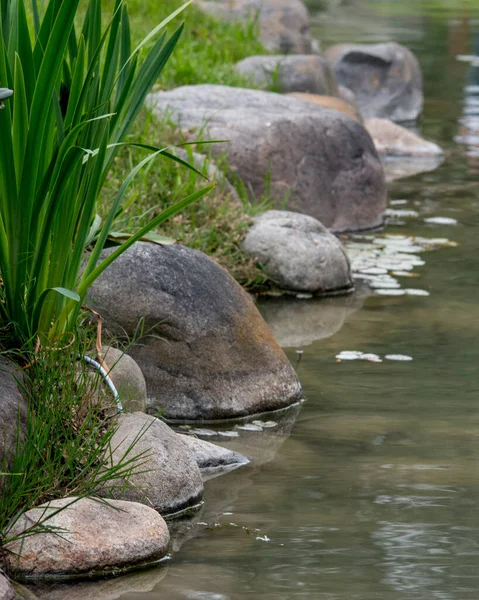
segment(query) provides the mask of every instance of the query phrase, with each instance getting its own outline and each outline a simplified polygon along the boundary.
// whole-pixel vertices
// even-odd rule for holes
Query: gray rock
[[[183,131],[191,133],[192,129],[205,127],[206,137],[231,141],[212,145],[211,149],[214,154],[227,154],[229,166],[243,180],[254,199],[266,192],[282,207],[287,197],[287,207],[315,217],[327,227],[336,231],[367,229],[382,225],[387,196],[383,170],[370,136],[363,127],[343,114],[288,96],[261,91],[211,85],[181,87],[174,90],[150,95],[148,101],[157,113],[162,114],[168,111]]]
[[[335,73],[338,83],[352,90],[360,107],[363,117],[380,117],[400,121],[414,120],[422,113],[423,101],[423,85],[421,69],[415,56],[404,46],[392,42],[369,45],[339,44],[326,49],[325,55],[330,61]]]
[[[4,576],[0,574],[0,600],[15,600],[15,593],[14,589],[8,580]]]
[[[0,357],[0,472],[4,469],[10,467],[17,443],[25,439],[27,432],[27,401],[23,396],[18,385],[17,380],[22,382],[23,378],[20,370],[12,363]],[[2,486],[2,478],[0,475],[0,489]]]
[[[146,412],[147,392],[145,379],[139,366],[134,359],[120,350],[109,346],[103,346],[103,358],[110,369],[109,375],[118,392],[125,412]]]
[[[114,480],[111,485],[101,490],[102,495],[115,498],[149,505],[162,514],[171,514],[196,505],[201,499],[203,492],[202,478],[194,457],[180,436],[173,431],[164,423],[155,417],[141,413],[131,413],[118,416],[118,427],[111,440],[112,456],[112,464],[118,464],[126,454],[128,458],[139,457],[138,465],[127,479]]]
[[[226,0],[206,1],[200,0],[196,4],[199,9],[218,18],[230,21],[239,20],[246,23],[251,23],[258,17],[260,28],[260,39],[267,50],[271,52],[297,53],[304,54],[316,51],[317,45],[309,33],[309,12],[301,0]]]
[[[441,148],[435,143],[426,141],[413,132],[387,119],[375,118],[370,118],[365,120],[365,126],[372,138],[379,155],[382,157],[396,157],[431,158],[442,157],[444,154]]]
[[[47,505],[29,510],[16,522],[8,534],[21,536],[18,540],[5,544],[7,570],[17,579],[53,579],[61,576],[80,577],[95,574],[99,576],[120,570],[126,570],[156,561],[164,557],[168,551],[169,535],[165,522],[157,512],[142,504],[109,500],[108,504],[99,500],[67,498],[53,501]],[[55,529],[57,533],[50,531],[24,537],[22,536],[29,528],[42,521],[44,525]]]
[[[298,213],[272,210],[255,217],[253,225],[246,235],[243,244],[243,249],[261,263],[267,275],[283,289],[317,294],[348,293],[353,289],[353,282],[348,258],[339,240],[318,221],[312,217]]]
[[[163,246],[141,243],[133,246],[108,268],[92,286],[89,301],[104,317],[107,327],[118,332],[124,331],[130,335],[136,330],[139,319],[144,318],[145,330],[151,333],[131,348],[130,353],[141,366],[147,382],[149,410],[162,410],[166,418],[184,420],[211,420],[238,417],[287,406],[302,396],[300,384],[287,358],[277,344],[249,296],[229,274],[203,253],[178,245]]]
[[[204,481],[208,480],[245,465],[249,463],[248,458],[240,453],[232,451],[212,443],[200,439],[191,435],[182,435],[181,438],[190,451],[199,467]]]
[[[251,56],[237,63],[236,68],[237,72],[250,80],[259,87],[271,89],[281,93],[296,92],[304,92],[331,96],[339,94],[334,75],[328,61],[320,55],[267,55],[265,56]]]

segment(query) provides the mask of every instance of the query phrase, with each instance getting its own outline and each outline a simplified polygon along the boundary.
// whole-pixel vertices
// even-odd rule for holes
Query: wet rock
[[[248,458],[239,453],[231,451],[222,447],[200,439],[191,435],[182,435],[181,439],[186,445],[193,456],[201,472],[204,481],[208,480],[245,465],[249,462]]]
[[[434,143],[426,141],[413,132],[387,119],[377,118],[367,118],[364,123],[374,142],[376,149],[381,157],[407,157],[430,158],[443,157],[443,152],[441,148]]]
[[[415,120],[420,115],[423,105],[422,74],[416,58],[407,48],[392,42],[371,45],[339,44],[326,49],[325,55],[330,61],[339,84],[345,86],[354,92],[363,117],[380,117],[400,121]]]
[[[267,275],[282,288],[288,290],[319,294],[334,293],[348,293],[354,288],[348,258],[338,239],[332,234],[317,220],[309,216],[294,212],[273,210],[256,217],[253,225],[246,235],[243,244],[243,249],[261,263]]]
[[[293,92],[306,92],[314,94],[335,95],[338,91],[334,75],[328,61],[320,55],[267,55],[265,56],[251,56],[237,63],[236,68],[237,72],[246,78],[252,80],[255,85],[282,93]]]
[[[108,366],[111,370],[109,374],[118,392],[125,412],[145,412],[146,408],[147,392],[145,379],[139,366],[134,359],[118,349],[106,345],[103,349],[103,358]]]
[[[14,589],[8,580],[4,576],[0,574],[0,600],[15,600],[15,593]]]
[[[51,531],[23,537],[6,545],[6,561],[8,570],[16,579],[53,579],[63,575],[74,577],[100,575],[157,561],[166,555],[169,542],[168,529],[162,517],[153,509],[137,503],[114,501],[106,503],[91,499],[67,498],[53,501],[47,505],[27,511],[15,524],[8,535],[21,535],[38,522],[55,529],[57,533]]]
[[[27,402],[20,391],[17,379],[22,382],[22,375],[20,370],[12,363],[0,357],[0,472],[11,465],[17,442],[25,439],[27,432]],[[2,478],[0,475],[0,489],[2,485]]]
[[[349,315],[361,308],[365,294],[357,293],[353,295],[339,298],[329,298],[304,300],[288,297],[272,298],[261,303],[260,310],[278,342],[283,347],[294,347],[298,348],[309,345],[315,341],[330,337],[340,330]]]
[[[227,0],[205,1],[197,1],[197,7],[201,10],[218,18],[229,21],[238,20],[248,24],[258,18],[260,29],[260,39],[267,50],[271,52],[277,52],[307,54],[317,50],[317,45],[309,33],[309,12],[301,0]]]
[[[324,108],[329,109],[336,110],[343,113],[357,122],[362,124],[363,121],[360,113],[356,106],[340,98],[329,96],[297,92],[289,93],[289,96],[311,103],[315,104]]]
[[[102,489],[102,495],[119,499],[145,504],[164,514],[171,514],[195,505],[200,501],[203,491],[203,485],[201,475],[194,457],[182,438],[161,421],[155,417],[141,413],[122,414],[118,418],[118,427],[111,440],[112,456],[112,464],[118,464],[125,458],[139,457],[132,473],[128,478],[114,480],[111,485]]]
[[[329,228],[336,231],[368,229],[381,225],[386,204],[386,191],[383,170],[370,136],[362,126],[344,115],[291,97],[267,92],[212,85],[184,86],[175,90],[150,95],[148,102],[158,114],[168,111],[180,127],[194,138],[193,129],[204,127],[208,138],[231,140],[226,143],[212,144],[211,149],[214,154],[227,154],[230,167],[243,181],[254,199],[265,193],[267,180],[270,197],[282,206],[287,196],[287,208],[313,216]]]
[[[250,298],[228,273],[203,253],[178,245],[163,246],[141,243],[133,246],[107,269],[91,288],[89,301],[103,316],[108,327],[119,333],[123,330],[130,335],[136,330],[139,320],[144,317],[144,327],[150,334],[130,349],[130,353],[140,365],[147,381],[149,410],[162,410],[165,418],[185,420],[211,420],[237,417],[280,408],[297,401],[301,396],[300,384],[288,360],[274,339]]]

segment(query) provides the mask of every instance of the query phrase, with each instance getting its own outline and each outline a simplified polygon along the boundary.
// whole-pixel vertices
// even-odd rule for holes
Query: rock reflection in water
[[[168,569],[166,563],[158,566],[124,576],[95,581],[84,581],[70,584],[66,583],[49,584],[34,586],[29,587],[39,600],[117,600],[125,594],[142,594],[151,592],[160,581],[166,576]]]
[[[289,297],[273,298],[263,301],[259,307],[262,314],[278,343],[283,347],[299,347],[306,346],[317,340],[328,338],[341,329],[348,315],[360,309],[367,294],[364,287],[360,286],[353,295],[336,298],[326,298],[298,299]]]

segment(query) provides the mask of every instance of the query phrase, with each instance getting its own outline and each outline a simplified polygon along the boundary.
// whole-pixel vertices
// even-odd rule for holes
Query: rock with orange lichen
[[[128,351],[141,367],[147,383],[148,409],[153,412],[161,410],[166,418],[184,420],[214,420],[240,417],[285,407],[299,400],[302,394],[299,381],[289,361],[275,340],[250,297],[226,271],[203,253],[178,245],[162,246],[139,242],[129,249],[102,274],[90,290],[90,304],[102,314],[107,327],[118,333],[134,334],[141,319],[147,335]]]
[[[299,92],[294,92],[287,95],[322,107],[328,109],[336,110],[345,114],[359,123],[363,123],[362,118],[357,106],[340,98],[327,95],[323,95]]]

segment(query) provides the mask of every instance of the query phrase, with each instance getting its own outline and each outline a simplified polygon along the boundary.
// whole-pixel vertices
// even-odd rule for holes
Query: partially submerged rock
[[[348,293],[354,288],[348,258],[338,239],[332,234],[318,221],[312,217],[294,212],[273,210],[256,217],[243,242],[243,249],[259,261],[270,278],[283,289],[316,294]]]
[[[178,245],[161,246],[153,244],[139,243],[130,248],[104,272],[91,288],[89,300],[102,315],[110,329],[132,335],[143,317],[147,336],[129,350],[140,365],[147,381],[149,410],[161,410],[164,417],[180,420],[212,420],[239,417],[288,406],[301,398],[301,385],[287,358],[274,339],[249,296],[229,274],[203,253]]]
[[[118,418],[118,426],[111,440],[111,461],[113,465],[119,464],[124,458],[131,459],[138,456],[138,463],[134,464],[132,473],[127,478],[117,479],[101,490],[102,495],[119,499],[142,503],[150,506],[162,514],[171,514],[196,505],[201,499],[203,492],[203,485],[201,475],[194,457],[180,436],[173,431],[164,423],[155,417],[141,413],[122,414]]]
[[[141,504],[111,500],[107,502],[91,499],[67,498],[51,502],[47,505],[29,510],[22,516],[8,533],[9,536],[20,536],[18,540],[8,543],[5,547],[8,572],[17,579],[54,579],[60,577],[89,577],[93,574],[99,576],[128,569],[157,561],[165,556],[168,550],[169,534],[165,522],[157,512]],[[55,530],[25,537],[21,536],[39,522]]]
[[[14,589],[8,580],[4,576],[0,574],[0,600],[15,600],[15,593]]]
[[[313,216],[333,231],[360,230],[382,225],[387,195],[383,170],[370,136],[362,126],[339,112],[325,109],[288,96],[268,92],[213,85],[198,85],[150,95],[148,101],[156,113],[163,114],[168,111],[172,119],[194,139],[194,129],[204,128],[204,135],[212,139],[230,140],[225,143],[211,144],[213,154],[226,154],[231,169],[243,180],[253,199],[267,192],[282,207],[287,197],[287,208]]]
[[[23,396],[17,381],[22,381],[22,375],[20,370],[12,363],[1,357],[0,358],[0,472],[11,466],[11,462],[16,450],[17,444],[21,445],[27,434],[27,401]],[[2,486],[2,481],[3,477],[0,474],[0,489]]]
[[[382,157],[403,157],[432,158],[443,157],[444,154],[442,150],[437,144],[425,140],[406,128],[394,123],[387,119],[377,118],[369,118],[365,120],[365,126],[372,138],[379,155]]]
[[[249,463],[248,458],[240,453],[232,451],[212,443],[200,439],[192,435],[180,435],[181,439],[186,445],[193,456],[201,472],[204,481],[218,476],[245,465]]]
[[[317,45],[309,33],[309,14],[305,5],[299,0],[201,0],[196,3],[199,9],[220,19],[231,21],[237,20],[247,23],[251,23],[258,19],[260,28],[260,39],[267,50],[271,52],[278,52],[307,54],[313,52],[317,49]]]
[[[392,42],[368,45],[350,44],[338,44],[327,49],[324,54],[330,61],[335,73],[337,81],[354,92],[363,117],[380,117],[400,121],[416,120],[422,111],[423,103],[423,87],[422,74],[417,60],[410,50],[399,44]]]
[[[305,92],[314,94],[335,95],[338,91],[334,75],[328,61],[320,55],[267,55],[265,56],[252,56],[244,59],[238,63],[235,68],[238,73],[249,79],[258,86],[264,88],[270,88],[282,93],[295,92]]]

